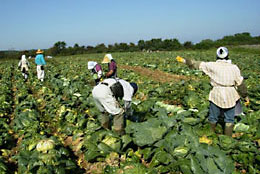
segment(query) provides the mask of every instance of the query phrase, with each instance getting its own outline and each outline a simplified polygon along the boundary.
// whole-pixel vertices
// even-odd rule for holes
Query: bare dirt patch
[[[183,80],[189,80],[193,79],[194,80],[196,78],[182,75],[171,74],[166,72],[164,72],[160,70],[153,70],[139,66],[120,65],[119,65],[119,68],[130,70],[131,70],[141,75],[149,78],[155,81],[164,83],[167,82],[171,82]]]

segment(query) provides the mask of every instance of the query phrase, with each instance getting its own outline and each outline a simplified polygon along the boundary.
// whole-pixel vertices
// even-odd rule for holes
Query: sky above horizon
[[[191,41],[195,43],[205,39],[209,39],[216,40],[228,35],[233,35],[237,33],[248,32],[253,36],[260,36],[260,0],[220,0],[216,1],[210,0],[183,0],[181,1],[173,0],[94,0],[12,0],[1,0],[0,5],[0,50],[9,50],[13,49],[17,50],[34,49],[46,49],[52,47],[56,41],[65,41],[69,47],[77,43],[81,46],[95,46],[102,43],[108,44],[121,43],[136,43],[140,40],[149,40],[153,38],[158,38],[167,39],[176,38],[182,43],[186,41]]]

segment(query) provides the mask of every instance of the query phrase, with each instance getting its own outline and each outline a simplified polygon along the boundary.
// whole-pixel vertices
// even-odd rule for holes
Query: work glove
[[[177,55],[176,60],[181,63],[186,63],[186,60],[183,58],[179,56],[178,57]]]
[[[246,97],[245,100],[245,104],[244,102],[245,106],[248,106],[250,103],[249,97]]]

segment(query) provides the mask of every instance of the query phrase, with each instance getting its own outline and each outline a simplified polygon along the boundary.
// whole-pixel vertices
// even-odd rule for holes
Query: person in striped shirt
[[[210,106],[209,111],[209,120],[212,130],[215,131],[216,124],[218,120],[220,114],[222,113],[224,114],[225,128],[225,135],[231,136],[233,131],[235,112],[235,107],[236,103],[240,100],[240,95],[245,99],[248,104],[249,100],[247,96],[247,88],[241,75],[239,69],[236,65],[232,64],[229,58],[229,53],[227,47],[219,47],[216,53],[217,57],[215,62],[208,62],[198,61],[187,59],[177,56],[177,61],[187,64],[189,68],[193,68],[201,70],[210,77],[210,81],[212,88],[209,95]]]

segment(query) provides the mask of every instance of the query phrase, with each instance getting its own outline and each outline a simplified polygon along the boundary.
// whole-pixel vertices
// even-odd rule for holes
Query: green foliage
[[[25,83],[17,67],[17,60],[1,61],[0,86],[0,173],[8,171],[22,173],[87,173],[157,173],[240,173],[244,171],[248,173],[259,173],[260,167],[259,145],[260,134],[259,101],[260,97],[259,82],[259,54],[236,53],[231,47],[230,52],[234,63],[238,65],[242,73],[248,76],[246,80],[251,104],[247,107],[243,107],[245,115],[237,116],[235,121],[236,127],[233,133],[233,138],[222,135],[217,135],[210,131],[210,127],[207,123],[208,109],[208,95],[211,88],[209,80],[202,72],[188,69],[185,65],[175,63],[172,59],[178,55],[199,60],[209,61],[215,60],[215,49],[195,51],[154,52],[150,53],[144,52],[122,52],[113,54],[119,65],[127,65],[131,68],[135,66],[142,67],[142,70],[159,70],[165,73],[156,79],[150,75],[142,76],[137,72],[130,69],[118,69],[119,77],[138,84],[139,89],[133,100],[132,106],[134,111],[132,118],[128,118],[126,122],[126,134],[120,137],[112,131],[103,129],[98,120],[100,113],[95,106],[91,92],[93,88],[91,73],[87,69],[87,61],[95,59],[100,62],[104,54],[90,54],[59,57],[47,60],[46,75],[46,82],[39,82],[35,76],[36,68],[32,62],[29,72],[29,80]],[[174,78],[166,82],[161,82],[160,79],[165,79],[166,73],[174,75]],[[80,45],[76,44],[70,49],[82,49]],[[159,39],[154,39],[152,44],[163,41]],[[45,148],[41,148],[47,141],[49,145]],[[222,131],[218,124],[217,131]]]
[[[237,51],[252,53],[259,53],[259,49],[255,49],[240,47],[240,45],[260,45],[260,36],[252,37],[247,31],[243,33],[239,33],[229,36],[225,36],[221,39],[214,41],[210,39],[205,39],[196,44],[189,41],[187,41],[182,44],[176,38],[172,39],[167,39],[163,40],[160,38],[155,38],[146,41],[142,40],[138,41],[137,45],[133,43],[119,43],[111,44],[107,46],[103,43],[101,43],[95,46],[79,46],[76,42],[73,47],[69,46],[63,41],[59,41],[54,44],[51,48],[45,50],[44,54],[47,55],[57,56],[72,55],[91,53],[95,53],[118,52],[124,52],[145,51],[149,52],[154,51],[168,51],[188,49],[208,49],[217,47],[222,46],[238,46]],[[0,58],[14,58],[18,59],[24,51],[21,52],[17,51],[0,51]],[[36,50],[29,50],[25,55],[31,56],[35,56]]]

